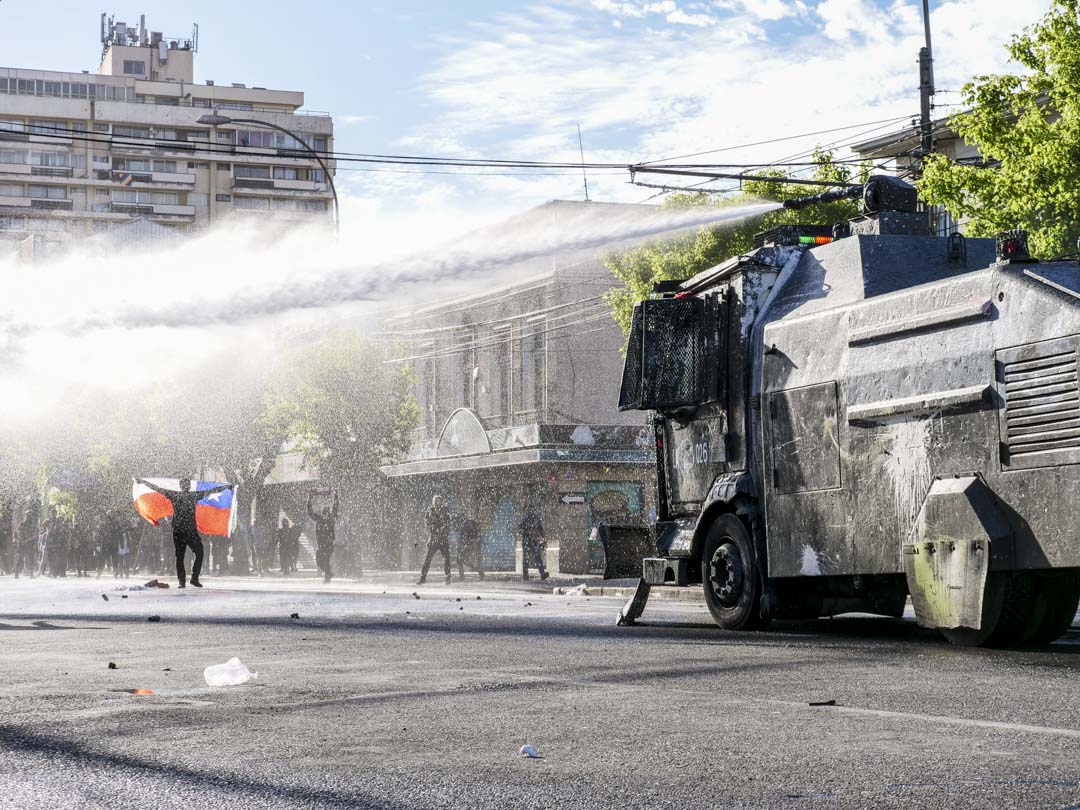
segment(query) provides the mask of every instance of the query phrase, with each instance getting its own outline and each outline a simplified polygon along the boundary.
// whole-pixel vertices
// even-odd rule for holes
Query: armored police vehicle
[[[831,229],[786,226],[758,235],[754,249],[683,282],[663,283],[633,311],[619,408],[653,411],[659,486],[656,556],[644,560],[640,596],[626,618],[640,614],[649,586],[702,584],[708,608],[720,627],[739,630],[758,628],[773,619],[812,618],[856,610],[900,617],[909,594],[919,622],[959,644],[1007,645],[1048,643],[1068,631],[1080,599],[1080,400],[1077,369],[1080,344],[1080,268],[1075,261],[1038,261],[1029,257],[1023,232],[1004,233],[997,240],[933,237],[913,187],[893,178],[875,175],[862,188],[864,217]]]

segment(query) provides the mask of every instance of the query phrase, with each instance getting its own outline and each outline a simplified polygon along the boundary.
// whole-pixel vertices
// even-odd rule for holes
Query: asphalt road
[[[756,634],[729,634],[710,626],[700,605],[653,601],[638,628],[613,627],[619,600],[456,586],[450,589],[373,585],[334,594],[313,583],[233,583],[205,589],[117,592],[113,581],[27,582],[1,578],[0,594],[0,808],[258,808],[810,807],[1080,807],[1080,631],[1041,652],[955,649],[908,621],[847,618]],[[259,675],[244,687],[208,688],[202,668],[237,656]],[[517,751],[528,740],[543,758],[525,759]]]

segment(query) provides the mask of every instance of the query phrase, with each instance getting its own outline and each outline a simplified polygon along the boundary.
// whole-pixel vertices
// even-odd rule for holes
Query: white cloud
[[[341,125],[353,125],[367,122],[372,120],[373,116],[369,115],[354,114],[348,115],[336,116],[334,119],[335,123]]]
[[[889,9],[867,0],[822,0],[810,8],[800,0],[716,0],[706,3],[666,3],[596,0],[584,9],[565,0],[562,13],[521,11],[492,19],[440,44],[445,55],[419,83],[437,114],[401,142],[412,152],[577,162],[576,123],[582,124],[587,160],[625,163],[697,152],[866,121],[913,115],[918,109],[916,56],[924,35],[917,1],[893,0]],[[980,10],[980,0],[945,0],[933,12],[937,83],[940,88],[958,89],[972,75],[1003,69],[1008,35],[1041,16],[1050,0],[1017,0],[991,16]],[[580,175],[570,171],[542,177],[477,177],[448,181],[474,195],[522,207],[560,196],[581,198]],[[898,122],[718,154],[702,159],[752,163],[808,152],[818,143],[848,142],[905,125]],[[627,174],[590,174],[590,189],[596,199],[640,200],[649,193],[626,185]],[[375,184],[398,189],[427,189],[425,177],[379,176]],[[720,25],[664,22],[675,13],[721,19]]]

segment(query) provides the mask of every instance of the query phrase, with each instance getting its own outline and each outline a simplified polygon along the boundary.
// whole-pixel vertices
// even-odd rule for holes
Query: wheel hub
[[[717,547],[710,561],[709,570],[709,577],[712,590],[718,602],[725,607],[734,607],[738,603],[743,590],[744,570],[743,562],[737,546],[731,542],[724,542]]]

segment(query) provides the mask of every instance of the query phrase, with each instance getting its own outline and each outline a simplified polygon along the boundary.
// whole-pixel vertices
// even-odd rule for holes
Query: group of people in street
[[[107,569],[117,578],[128,577],[131,572],[134,529],[130,522],[126,522],[116,513],[108,513],[92,531],[88,526],[75,523],[64,516],[59,506],[48,509],[44,520],[38,521],[34,508],[25,508],[12,531],[10,514],[6,517],[0,537],[0,573],[33,578],[38,576],[67,577],[70,572],[79,577],[100,576]]]
[[[452,524],[456,523],[459,538],[457,560],[459,575],[463,580],[466,563],[475,560],[475,566],[482,581],[485,575],[479,523],[469,516],[462,516],[455,522],[441,495],[435,494],[425,514],[425,522],[428,533],[428,545],[420,576],[416,584],[425,585],[431,565],[436,554],[442,554],[446,584],[451,584],[451,534]],[[534,503],[529,503],[517,527],[522,549],[522,579],[528,581],[530,568],[536,568],[542,581],[549,578],[544,559],[546,551],[544,530],[538,506]]]

